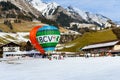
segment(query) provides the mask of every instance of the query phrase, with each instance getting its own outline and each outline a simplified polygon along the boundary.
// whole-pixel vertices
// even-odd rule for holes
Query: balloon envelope
[[[58,43],[60,39],[60,33],[58,29],[59,28],[57,28],[54,26],[53,26],[46,25],[38,29],[37,34],[36,32],[36,36],[37,40],[42,47],[46,52],[53,51]]]
[[[54,26],[46,25],[42,26],[37,26],[32,29],[30,33],[30,39],[35,48],[37,48],[43,55],[45,52],[46,50],[46,52],[53,51],[54,50],[60,39],[60,34],[59,29]]]

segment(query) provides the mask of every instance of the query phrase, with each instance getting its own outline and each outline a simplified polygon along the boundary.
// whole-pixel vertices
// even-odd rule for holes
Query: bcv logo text
[[[59,40],[60,36],[58,35],[46,35],[42,36],[38,36],[37,38],[40,43],[40,44],[47,43],[52,43],[50,42],[57,43]]]

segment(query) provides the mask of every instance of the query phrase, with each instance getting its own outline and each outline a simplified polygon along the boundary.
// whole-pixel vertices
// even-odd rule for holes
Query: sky
[[[55,2],[63,6],[63,7],[72,6],[80,9],[87,12],[91,12],[97,14],[95,13],[99,14],[103,14],[102,15],[107,17],[115,21],[120,21],[120,0],[43,0],[41,1],[48,2]]]

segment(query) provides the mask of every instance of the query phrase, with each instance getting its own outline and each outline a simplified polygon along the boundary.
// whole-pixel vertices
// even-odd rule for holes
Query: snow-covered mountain
[[[106,24],[107,21],[110,20],[110,19],[102,15],[98,14],[91,14],[93,13],[83,11],[77,8],[74,8],[70,6],[67,8],[68,11],[74,14],[78,14],[77,13],[86,21],[92,23],[96,22],[97,23],[101,26],[104,24]]]
[[[56,21],[64,26],[67,26],[72,22],[83,23],[87,23],[94,24],[100,27],[104,27],[107,23],[107,25],[110,24],[106,21],[110,20],[110,19],[102,15],[98,14],[91,14],[93,13],[83,11],[77,8],[74,8],[70,6],[67,7],[69,8],[65,8],[54,2],[52,3],[45,3],[40,0],[29,0],[29,1],[33,7],[34,7],[41,12],[42,12],[42,13],[46,18],[51,19]],[[69,24],[65,24],[64,22],[69,23]],[[62,16],[62,20],[61,18]]]
[[[82,24],[85,23],[89,24],[93,24],[103,28],[110,27],[111,24],[108,22],[110,19],[100,14],[94,14],[90,12],[86,12],[81,10],[77,8],[74,8],[70,6],[67,8],[68,11],[74,15],[75,14],[77,14],[82,17],[83,21]],[[80,24],[81,24],[81,23],[80,22]]]
[[[31,5],[39,11],[42,12],[42,16],[43,14],[46,18],[51,19],[51,17],[54,17],[52,16],[57,8],[58,8],[59,4],[55,3],[56,2],[49,3],[45,3],[40,0],[27,0]]]
[[[10,17],[11,16],[13,12],[15,15],[16,16],[18,17],[18,14],[20,18],[21,16],[21,14],[31,18],[32,16],[32,18],[37,17],[38,19],[38,17],[42,19],[48,19],[56,22],[56,23],[61,25],[65,27],[69,27],[71,23],[84,24],[82,23],[88,24],[92,24],[96,25],[100,27],[104,27],[109,25],[110,27],[110,23],[107,21],[110,20],[110,19],[106,17],[99,14],[93,14],[89,12],[86,12],[76,8],[74,8],[70,6],[67,7],[69,8],[65,8],[58,4],[54,2],[50,3],[45,3],[40,0],[0,0],[0,2],[9,2],[16,6],[18,8],[17,12],[16,9],[15,11],[16,7],[13,11],[13,9],[7,10],[10,12],[6,12],[6,15],[5,15],[1,13],[0,14],[4,15],[5,16],[9,13],[11,13]],[[12,12],[10,11],[12,10]]]

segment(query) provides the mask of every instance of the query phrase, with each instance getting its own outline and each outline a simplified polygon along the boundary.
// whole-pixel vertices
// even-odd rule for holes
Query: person
[[[51,56],[48,56],[48,59],[51,60],[52,60]]]
[[[58,59],[61,60],[61,55],[60,56],[59,54]]]
[[[89,58],[89,56],[87,52],[85,55],[85,58]]]

